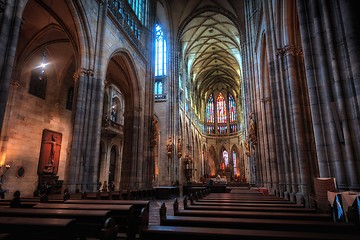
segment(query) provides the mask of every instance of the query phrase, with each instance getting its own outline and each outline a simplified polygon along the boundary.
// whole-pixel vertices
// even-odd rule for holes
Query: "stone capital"
[[[285,56],[289,55],[296,56],[302,56],[303,54],[302,48],[300,46],[294,45],[287,45],[282,48],[280,48],[276,49],[275,54],[276,52],[276,56]]]

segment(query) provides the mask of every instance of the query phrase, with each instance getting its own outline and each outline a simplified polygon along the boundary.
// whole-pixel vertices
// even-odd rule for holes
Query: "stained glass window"
[[[218,133],[221,134],[226,134],[227,132],[227,126],[225,125],[222,125],[218,126]]]
[[[156,81],[155,84],[155,95],[162,95],[163,93],[163,85],[162,81]]]
[[[211,94],[208,99],[206,104],[205,113],[205,123],[204,132],[211,134],[226,134],[238,132],[239,128],[237,120],[237,105],[235,101],[234,96],[230,93],[225,97],[224,93],[219,92],[218,95]]]
[[[232,95],[232,94],[229,93],[228,97],[229,105],[229,116],[230,122],[235,122],[237,117],[236,110],[236,104],[234,99]]]
[[[223,157],[225,165],[225,167],[228,166],[229,162],[228,153],[225,149],[223,152]]]
[[[213,95],[210,95],[210,98],[209,96],[206,108],[206,120],[208,123],[212,123],[216,122],[213,120],[215,119],[214,116],[214,100]]]
[[[219,93],[216,104],[217,104],[217,122],[220,123],[226,123],[226,102],[222,94],[223,93]]]
[[[237,173],[237,164],[236,166],[237,157],[236,153],[233,149],[232,154],[233,161],[234,175],[238,174]]]
[[[166,62],[167,64],[166,53],[167,49],[166,48],[166,40],[165,40],[161,26],[158,24],[156,24],[155,28],[156,32],[156,36],[155,53],[155,76],[165,76],[166,74],[166,66],[167,68]]]
[[[134,12],[137,17],[142,24],[143,25],[145,25],[147,19],[146,18],[147,9],[148,1],[144,0],[128,0],[129,5],[130,5]]]

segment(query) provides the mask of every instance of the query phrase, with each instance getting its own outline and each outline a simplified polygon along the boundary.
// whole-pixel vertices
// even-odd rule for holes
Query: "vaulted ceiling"
[[[170,10],[170,18],[163,17],[162,22],[166,22],[171,19],[169,27],[173,29],[181,48],[180,58],[182,69],[182,73],[187,75],[182,77],[189,92],[189,96],[196,113],[200,113],[200,119],[203,119],[203,115],[207,98],[211,93],[221,91],[224,93],[231,92],[240,106],[242,78],[241,63],[241,45],[244,41],[242,38],[245,32],[243,15],[244,7],[244,2],[240,0],[193,0],[189,1],[179,0],[166,1]]]
[[[206,97],[211,91],[226,91],[238,95],[240,88],[240,40],[239,33],[235,25],[229,18],[222,14],[213,12],[204,12],[193,18],[186,26],[181,37],[182,49],[182,58],[186,65],[190,74],[192,89],[199,96]]]

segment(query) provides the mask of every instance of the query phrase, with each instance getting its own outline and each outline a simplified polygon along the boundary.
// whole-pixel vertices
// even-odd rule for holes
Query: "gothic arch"
[[[208,150],[208,155],[207,162],[204,164],[206,165],[209,172],[207,173],[211,176],[215,176],[217,174],[217,170],[219,165],[219,161],[217,157],[216,151],[214,147],[215,146],[210,146]]]
[[[123,135],[123,155],[119,158],[123,159],[121,166],[120,187],[127,188],[130,183],[135,184],[137,181],[136,176],[128,173],[135,172],[140,160],[137,153],[139,151],[137,141],[139,141],[140,118],[141,109],[140,105],[143,95],[141,97],[138,77],[135,71],[135,65],[130,53],[126,50],[120,49],[113,53],[109,59],[108,66],[107,64],[106,79],[108,80],[118,88],[123,95],[125,108],[124,114]]]

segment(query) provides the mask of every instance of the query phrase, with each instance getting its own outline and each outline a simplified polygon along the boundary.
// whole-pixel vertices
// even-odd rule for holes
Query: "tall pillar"
[[[0,33],[0,96],[0,136],[1,136],[4,120],[9,91],[10,84],[15,62],[16,46],[17,46],[22,20],[22,16],[25,5],[27,1],[23,0],[15,1],[6,1],[0,0],[0,16],[1,20]],[[0,138],[1,142],[4,140]]]
[[[335,1],[308,1],[298,0],[298,7],[302,43],[304,51],[306,71],[315,139],[320,177],[335,177],[340,188],[360,189],[359,182],[360,165],[356,162],[355,158],[360,152],[358,148],[360,140],[359,107],[357,92],[359,84],[359,71],[357,67],[359,63],[359,43],[359,39],[353,30],[348,30],[349,26],[353,26],[354,12],[349,10],[349,6],[357,6],[354,1],[339,2]]]
[[[102,109],[104,88],[102,80],[94,77],[94,72],[90,69],[81,69],[77,82],[77,103],[75,115],[71,154],[66,185],[67,184],[70,191],[81,190],[92,191],[96,190],[97,184],[97,171],[99,155],[101,128],[101,116],[98,115],[99,109]]]

